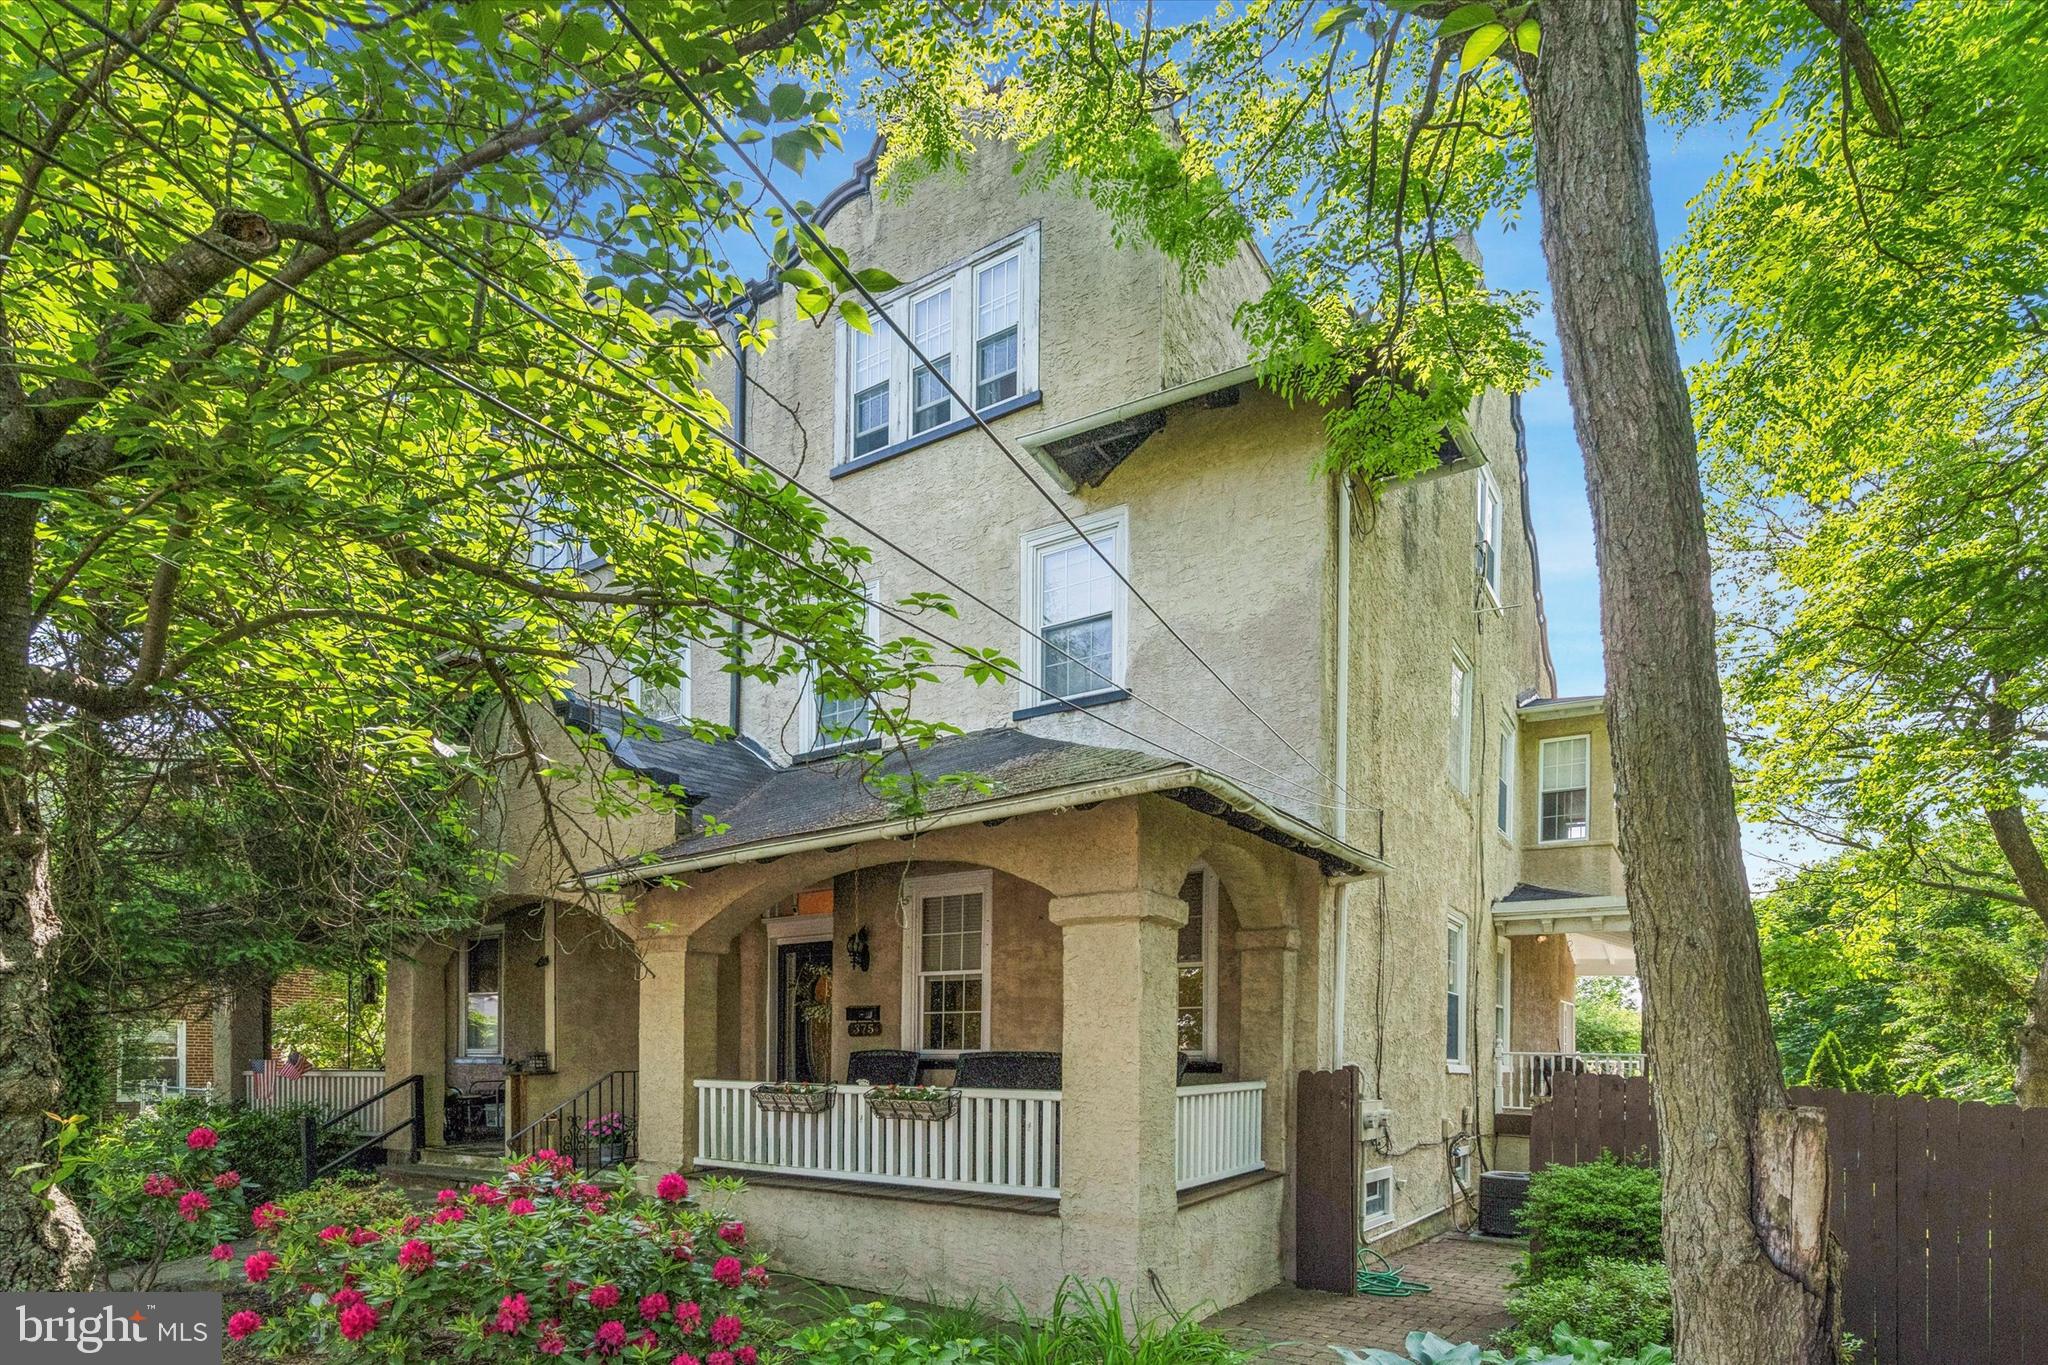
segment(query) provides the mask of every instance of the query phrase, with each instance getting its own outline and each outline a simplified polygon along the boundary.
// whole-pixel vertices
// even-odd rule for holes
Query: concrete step
[[[418,1162],[395,1162],[380,1168],[384,1178],[406,1190],[433,1193],[442,1188],[463,1188],[480,1181],[492,1181],[505,1170],[504,1158],[497,1150],[429,1148],[424,1150]]]

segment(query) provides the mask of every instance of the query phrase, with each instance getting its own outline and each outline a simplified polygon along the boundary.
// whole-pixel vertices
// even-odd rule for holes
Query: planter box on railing
[[[832,1105],[834,1090],[830,1085],[795,1085],[780,1083],[764,1083],[753,1087],[752,1094],[755,1105],[764,1112],[802,1114],[822,1113]]]
[[[960,1091],[919,1087],[914,1089],[876,1086],[865,1092],[864,1099],[870,1111],[879,1118],[908,1120],[922,1122],[943,1122],[952,1118],[959,1108]]]

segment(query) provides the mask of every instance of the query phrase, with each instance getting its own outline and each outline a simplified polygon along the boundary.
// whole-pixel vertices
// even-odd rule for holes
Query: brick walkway
[[[1524,1247],[1519,1243],[1479,1241],[1448,1233],[1390,1258],[1408,1280],[1430,1284],[1432,1292],[1405,1298],[1365,1296],[1347,1297],[1285,1287],[1271,1289],[1207,1321],[1245,1347],[1268,1346],[1258,1358],[1260,1365],[1316,1362],[1333,1365],[1338,1358],[1328,1349],[1331,1345],[1399,1350],[1409,1332],[1426,1329],[1454,1343],[1472,1341],[1482,1343],[1511,1322],[1503,1306],[1506,1286]]]

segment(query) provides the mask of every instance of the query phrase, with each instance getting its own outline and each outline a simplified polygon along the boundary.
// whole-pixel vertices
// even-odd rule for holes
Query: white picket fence
[[[243,1073],[245,1101],[253,1108],[273,1109],[312,1104],[330,1116],[342,1113],[383,1090],[388,1082],[383,1070],[315,1070],[296,1077],[287,1077],[273,1071]],[[385,1098],[355,1113],[348,1125],[367,1138],[382,1132],[397,1119],[385,1117],[392,1104],[407,1102],[403,1093]]]
[[[1538,1101],[1549,1097],[1551,1077],[1562,1071],[1629,1077],[1644,1075],[1644,1054],[1506,1052],[1501,1054],[1496,1095],[1496,1110],[1527,1111]]]
[[[1183,1190],[1263,1169],[1263,1111],[1265,1081],[1179,1087],[1176,1097],[1176,1190]]]

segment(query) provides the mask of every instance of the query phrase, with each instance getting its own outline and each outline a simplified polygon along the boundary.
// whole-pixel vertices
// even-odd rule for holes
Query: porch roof
[[[621,766],[664,785],[682,788],[686,807],[715,813],[727,810],[779,769],[753,742],[743,739],[701,740],[682,727],[634,717],[629,735],[624,711],[592,702],[579,695],[570,695],[556,704],[556,714],[565,724],[598,737]]]
[[[784,768],[765,766],[757,780],[722,803],[707,799],[694,809],[719,820],[716,832],[698,828],[651,854],[578,873],[584,885],[655,877],[955,825],[1145,794],[1163,795],[1317,862],[1326,876],[1357,877],[1384,870],[1384,861],[1304,821],[1268,806],[1227,779],[1191,764],[1151,753],[1053,740],[1006,727],[944,738],[924,749],[890,754],[877,765],[882,776],[902,779],[914,771],[928,779],[967,773],[978,782],[935,785],[925,790],[923,811],[909,818],[878,795],[858,765],[814,760]],[[684,771],[681,785],[692,789],[692,773]]]

